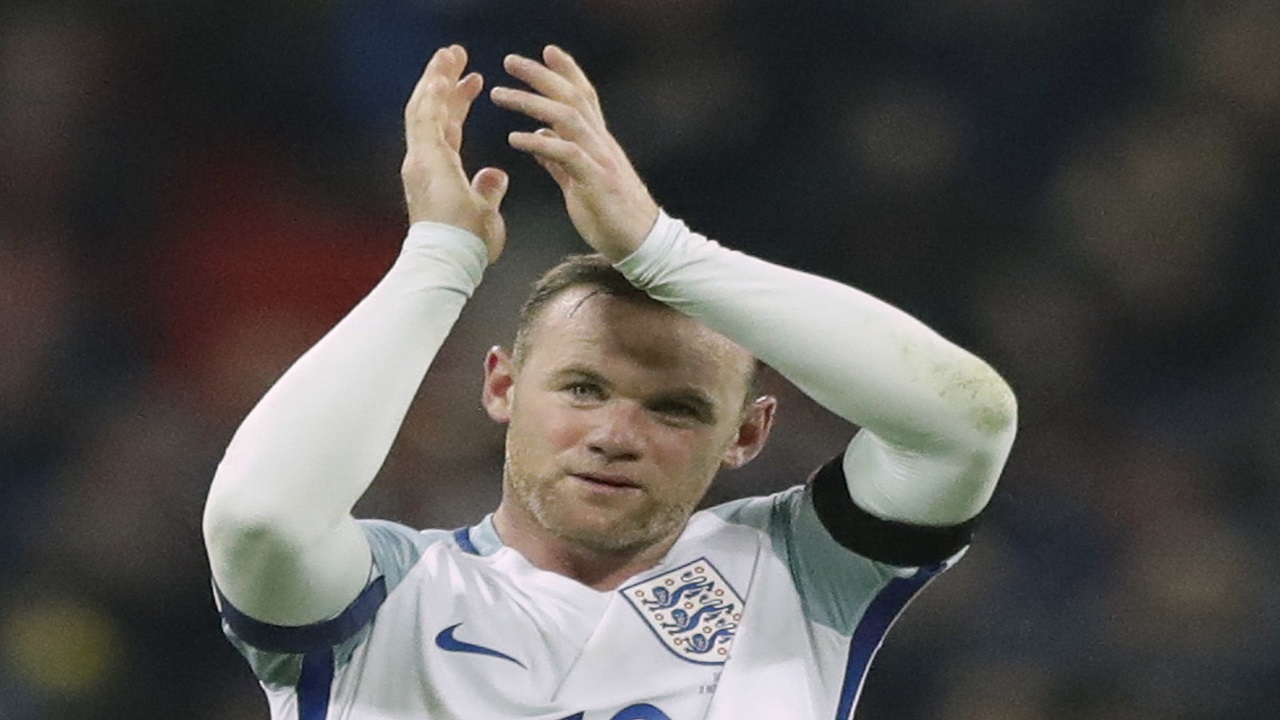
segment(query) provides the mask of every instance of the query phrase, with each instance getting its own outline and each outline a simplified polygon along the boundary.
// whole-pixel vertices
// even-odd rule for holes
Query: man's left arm
[[[1017,406],[1009,386],[983,361],[945,339],[908,314],[854,288],[722,248],[661,212],[605,125],[596,93],[575,60],[558,48],[547,47],[541,62],[509,55],[505,68],[534,90],[494,89],[494,102],[548,124],[536,133],[511,133],[510,144],[533,155],[561,187],[571,219],[585,240],[652,296],[704,322],[762,359],[831,411],[863,428],[838,463],[857,508],[888,524],[881,535],[893,536],[896,523],[937,529],[941,545],[956,544],[957,533],[989,500],[1014,438]]]
[[[663,214],[641,248],[618,264],[619,268],[654,297],[694,317],[747,348],[832,412],[863,427],[839,460],[827,464],[816,474],[811,487],[813,508],[832,537],[841,545],[873,559],[899,566],[932,565],[951,556],[968,544],[973,519],[989,500],[1013,440],[1017,408],[1010,388],[989,366],[898,309],[856,289],[729,250],[696,234]]]

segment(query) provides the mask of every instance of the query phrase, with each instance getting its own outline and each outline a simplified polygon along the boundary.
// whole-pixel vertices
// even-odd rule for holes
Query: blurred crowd
[[[854,284],[908,310],[997,366],[1020,394],[1021,429],[1013,455],[967,559],[924,594],[889,636],[862,697],[861,720],[1188,720],[1277,718],[1280,697],[1280,566],[1280,379],[1280,115],[1280,4],[1270,0],[935,0],[913,4],[872,0],[10,0],[0,6],[0,719],[266,719],[266,705],[246,666],[220,635],[199,531],[203,495],[236,424],[276,377],[369,289],[394,259],[405,228],[399,182],[402,104],[432,49],[463,42],[490,86],[503,80],[501,55],[559,43],[596,79],[611,126],[668,212],[734,248]],[[524,122],[480,100],[467,129],[465,162],[509,169],[508,245],[432,368],[391,456],[357,512],[428,528],[472,524],[498,502],[502,433],[479,408],[481,359],[488,345],[508,342],[527,283],[564,253],[581,250],[549,178],[503,143]],[[782,489],[839,451],[853,430],[772,377],[781,405],[774,443],[753,465],[720,478],[708,502]]]

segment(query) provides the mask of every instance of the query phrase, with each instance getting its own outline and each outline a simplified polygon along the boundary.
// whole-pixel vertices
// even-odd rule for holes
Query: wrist
[[[647,233],[643,236],[633,252],[613,262],[614,267],[623,273],[633,284],[642,289],[646,289],[656,282],[669,262],[678,254],[677,249],[684,240],[689,232],[683,222],[668,215],[659,209]]]
[[[448,278],[442,284],[458,290],[469,296],[479,284],[488,265],[488,258],[485,243],[472,232],[454,225],[433,221],[420,221],[412,224],[408,230],[402,251],[392,272],[430,272],[441,278]]]
[[[660,214],[660,210],[656,203],[651,203],[635,215],[624,227],[620,227],[615,240],[602,244],[597,249],[612,263],[617,264],[634,254],[646,241],[652,233],[658,221]]]

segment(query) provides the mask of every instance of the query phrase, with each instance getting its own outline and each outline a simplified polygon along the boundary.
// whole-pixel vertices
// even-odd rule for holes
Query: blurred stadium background
[[[404,229],[398,183],[401,105],[431,50],[462,41],[492,86],[503,53],[559,42],[596,77],[612,126],[667,210],[732,246],[858,285],[908,309],[1001,368],[1020,394],[1023,427],[1001,486],[967,561],[923,596],[890,635],[865,691],[860,720],[1194,720],[1280,717],[1280,567],[1280,381],[1280,4],[1270,0],[925,0],[186,0],[9,1],[0,6],[0,719],[266,719],[265,704],[247,669],[218,633],[198,527],[203,496],[221,452],[242,415],[282,370],[367,290],[394,258]],[[552,183],[502,141],[520,122],[482,101],[467,131],[467,162],[500,164],[514,174],[506,209],[512,238],[430,374],[393,454],[360,511],[425,527],[471,523],[497,502],[501,434],[477,404],[483,349],[508,338],[525,282],[577,244]],[[713,500],[782,488],[839,450],[851,430],[777,382],[783,402],[775,444],[750,468],[720,479]]]

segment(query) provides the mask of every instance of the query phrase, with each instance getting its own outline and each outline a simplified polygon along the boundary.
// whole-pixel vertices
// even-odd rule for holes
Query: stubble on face
[[[694,449],[680,477],[643,478],[660,484],[600,497],[587,493],[566,473],[595,471],[599,468],[575,464],[596,462],[577,446],[565,457],[557,442],[548,440],[546,421],[527,411],[513,413],[506,440],[504,484],[512,502],[539,526],[561,540],[598,553],[618,554],[636,551],[677,537],[701,500],[719,468],[723,446],[732,435],[736,417],[721,419],[722,427],[700,441],[703,447]],[[568,292],[564,302],[584,315],[577,320],[589,323],[585,338],[569,332],[551,337],[539,326],[533,354],[561,351],[561,344],[571,347],[574,340],[597,344],[607,357],[641,365],[672,351],[685,355],[692,347],[716,380],[727,371],[732,379],[721,394],[734,396],[737,383],[743,352],[740,348],[684,316],[664,307],[642,307],[610,297],[575,298]],[[548,393],[537,374],[549,358],[544,354],[538,363],[529,363],[522,371],[536,368],[520,380],[531,385],[530,394]],[[656,338],[654,347],[635,347],[638,336]],[[672,327],[683,324],[685,333],[672,333]],[[645,464],[651,471],[655,458],[646,458]],[[596,328],[602,331],[598,338],[590,333]],[[662,371],[655,368],[656,378],[665,377]],[[625,334],[617,332],[618,327],[628,328]],[[556,312],[556,302],[547,311]],[[615,344],[627,348],[620,353]],[[721,412],[737,413],[722,407]],[[667,369],[684,367],[678,363]],[[545,396],[536,402],[548,402]]]
[[[567,486],[574,480],[559,474],[543,477],[521,473],[516,469],[528,466],[520,459],[520,449],[507,446],[505,479],[506,487],[516,501],[538,524],[560,539],[599,553],[622,553],[646,547],[678,535],[702,496],[700,492],[681,501],[663,503],[646,494],[641,508],[623,508],[589,505],[573,495],[573,489]]]

